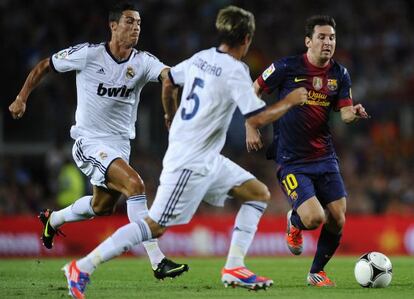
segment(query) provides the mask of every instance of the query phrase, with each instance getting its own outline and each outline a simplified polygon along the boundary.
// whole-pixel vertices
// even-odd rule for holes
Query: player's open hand
[[[366,111],[364,107],[360,104],[359,104],[352,106],[352,109],[354,113],[357,118],[365,118],[363,119],[369,118],[369,116]]]
[[[261,135],[259,130],[254,128],[247,123],[249,122],[245,122],[246,132],[246,144],[247,150],[248,152],[260,150],[263,146],[263,141],[262,143]]]
[[[302,87],[294,89],[291,93],[290,92],[287,96],[290,102],[294,105],[302,105],[306,102],[308,94],[307,90],[303,87]]]
[[[14,120],[15,119],[19,119],[24,115],[26,108],[26,104],[24,100],[19,96],[17,96],[14,102],[9,106],[9,110]]]

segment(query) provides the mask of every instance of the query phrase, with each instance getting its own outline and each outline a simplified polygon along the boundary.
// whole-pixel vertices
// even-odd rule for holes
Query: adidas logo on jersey
[[[111,87],[113,88],[108,87],[104,87],[103,83],[100,83],[97,90],[97,95],[101,96],[116,97],[129,97],[131,92],[133,91],[133,88],[129,89],[128,89],[126,85],[124,85],[121,87]]]
[[[105,72],[103,68],[100,68],[96,73],[105,75]]]

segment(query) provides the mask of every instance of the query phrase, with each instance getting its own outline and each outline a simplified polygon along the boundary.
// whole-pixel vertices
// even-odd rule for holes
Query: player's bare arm
[[[254,92],[255,90],[256,95],[260,98],[262,97],[263,89],[260,85],[256,79],[253,84]]]
[[[178,87],[176,87],[168,76],[169,68],[162,69],[160,76],[162,81],[162,101],[164,112],[164,118],[166,127],[169,129],[171,125],[173,118],[178,107]]]
[[[302,87],[295,89],[290,93],[286,97],[272,105],[268,106],[265,110],[255,115],[248,118],[247,121],[251,127],[256,128],[256,129],[266,125],[282,117],[288,110],[297,105],[300,105],[305,103],[307,99],[307,90]]]
[[[356,104],[358,105],[344,107],[340,109],[341,117],[342,121],[346,123],[350,123],[357,120],[361,118],[365,119],[370,117],[369,116],[365,109],[361,104]]]
[[[259,129],[255,128],[253,128],[246,120],[245,124],[246,132],[246,147],[248,152],[260,150],[263,146],[263,144],[261,136]]]
[[[22,88],[13,103],[9,106],[9,110],[11,114],[14,119],[19,119],[24,115],[26,108],[26,104],[28,97],[34,88],[39,84],[41,80],[50,70],[49,62],[49,58],[45,58],[38,63],[31,71],[28,76]]]
[[[263,146],[263,144],[260,132],[257,128],[253,128],[246,120],[245,124],[246,130],[246,147],[248,152],[250,152],[254,150],[256,151],[260,150]],[[256,79],[253,85],[254,90],[256,95],[260,98],[261,98],[263,91],[262,87],[259,84]]]

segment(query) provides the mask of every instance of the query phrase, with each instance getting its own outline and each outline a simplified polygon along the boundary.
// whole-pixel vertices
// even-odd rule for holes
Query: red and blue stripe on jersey
[[[330,112],[333,108],[336,112],[343,107],[352,105],[351,86],[351,80],[346,68],[333,60],[325,67],[321,68],[312,65],[305,54],[296,56],[286,57],[276,61],[264,71],[257,81],[261,87],[266,93],[277,92],[277,100],[282,99],[293,90],[299,87],[305,87],[308,92],[308,101],[303,105],[294,107],[290,110],[280,119],[274,123],[274,136],[276,160],[279,164],[298,163],[336,157],[331,135],[328,124]]]

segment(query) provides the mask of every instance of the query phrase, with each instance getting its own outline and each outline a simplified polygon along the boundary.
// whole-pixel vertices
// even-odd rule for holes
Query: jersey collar
[[[130,58],[133,52],[133,49],[130,54],[127,58],[123,60],[119,60],[115,58],[111,52],[109,47],[109,43],[107,42],[106,41],[105,46],[106,51],[111,58],[118,64],[121,64],[127,62]]]

